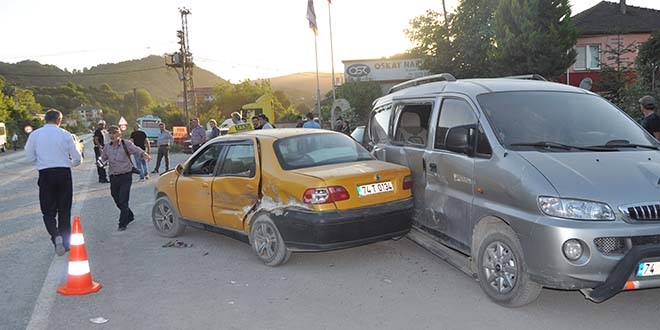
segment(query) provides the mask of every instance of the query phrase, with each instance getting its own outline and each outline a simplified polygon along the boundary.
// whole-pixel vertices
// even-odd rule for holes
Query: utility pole
[[[183,103],[186,123],[186,127],[190,123],[189,110],[195,111],[195,100],[193,84],[193,68],[194,64],[192,58],[192,54],[190,51],[189,44],[187,20],[187,15],[191,14],[191,10],[184,8],[179,8],[182,24],[182,29],[177,31],[178,42],[180,46],[179,51],[169,56],[169,60],[166,61],[166,65],[175,69],[179,77],[183,84]],[[181,68],[181,72],[177,70]],[[190,100],[191,96],[192,92],[192,100]]]

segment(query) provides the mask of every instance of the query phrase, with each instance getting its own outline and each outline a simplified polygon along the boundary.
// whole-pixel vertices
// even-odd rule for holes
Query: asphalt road
[[[137,219],[123,232],[116,232],[118,212],[110,196],[109,185],[97,183],[89,138],[85,138],[88,158],[82,166],[74,169],[74,200],[73,213],[80,216],[93,280],[104,286],[99,292],[81,296],[64,296],[55,292],[66,280],[68,258],[55,256],[41,219],[34,166],[23,161],[22,150],[0,154],[0,279],[0,329],[61,330],[115,329],[458,329],[658,329],[660,289],[622,293],[603,303],[594,304],[575,291],[544,290],[537,301],[521,308],[507,309],[492,303],[481,290],[477,282],[407,239],[388,241],[351,249],[321,253],[294,254],[286,265],[275,268],[264,266],[255,256],[248,245],[227,237],[190,228],[178,239],[193,246],[186,248],[161,247],[170,240],[158,236],[153,228],[150,214],[153,203],[153,180],[133,183],[131,205]],[[188,155],[174,154],[174,163],[184,160]],[[107,323],[95,324],[89,319],[104,318]]]

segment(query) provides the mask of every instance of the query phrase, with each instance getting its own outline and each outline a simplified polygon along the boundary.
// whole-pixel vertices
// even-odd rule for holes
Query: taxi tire
[[[257,256],[265,265],[273,267],[284,264],[289,258],[292,253],[287,248],[274,222],[266,215],[259,215],[251,225],[249,237],[250,244]]]
[[[172,204],[167,196],[160,196],[156,201],[152,209],[152,220],[158,234],[161,236],[170,238],[179,236],[185,231],[186,224],[182,222],[176,211],[172,206]]]
[[[485,225],[484,231],[476,237],[478,248],[476,266],[478,280],[481,287],[491,300],[500,305],[507,307],[519,307],[535,301],[540,295],[542,286],[530,279],[520,243],[514,231],[508,225],[501,223],[490,223]],[[511,287],[501,286],[507,279],[514,283]]]

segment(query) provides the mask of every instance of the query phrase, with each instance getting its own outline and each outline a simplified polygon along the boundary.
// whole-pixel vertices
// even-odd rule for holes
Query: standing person
[[[169,149],[174,140],[171,133],[165,129],[165,124],[161,122],[159,125],[160,133],[157,139],[158,151],[156,164],[154,170],[150,173],[159,173],[161,159],[165,158],[165,172],[169,171],[170,162],[169,157]]]
[[[202,146],[206,140],[206,132],[204,128],[199,124],[199,118],[195,118],[191,120],[191,137],[192,151],[194,152]]]
[[[261,129],[273,129],[274,127],[270,124],[266,115],[265,114],[261,114],[259,115],[258,116],[259,124]]]
[[[321,128],[320,124],[315,121],[314,120],[314,115],[310,112],[309,111],[306,115],[307,120],[303,123],[302,127],[305,128]]]
[[[139,124],[135,124],[134,129],[130,136],[131,141],[137,146],[143,150],[150,154],[150,144],[148,140],[145,132],[141,130],[141,126]],[[145,159],[136,155],[135,158],[135,163],[136,167],[140,170],[140,181],[147,179],[149,179],[148,172],[147,164]]]
[[[14,132],[11,139],[12,140],[12,144],[14,151],[17,151],[18,143],[18,135]]]
[[[660,117],[655,111],[657,106],[655,98],[649,95],[646,95],[639,100],[641,110],[644,115],[641,124],[643,127],[657,139],[660,140]]]
[[[211,128],[211,139],[220,136],[221,133],[219,128],[217,127],[217,123],[215,119],[210,119],[209,122],[209,124]]]
[[[129,206],[130,195],[130,191],[132,183],[132,163],[129,154],[148,160],[151,156],[143,150],[132,143],[121,138],[121,132],[119,127],[112,125],[107,129],[111,139],[104,147],[102,153],[102,161],[107,161],[109,166],[110,186],[111,194],[116,205],[120,211],[120,215],[118,223],[118,231],[124,231],[129,223],[134,220],[134,215]]]
[[[41,128],[36,130],[30,134],[25,146],[25,156],[28,161],[35,162],[39,175],[38,181],[40,206],[44,223],[55,249],[56,254],[60,256],[69,250],[71,226],[70,222],[73,191],[71,168],[80,165],[82,161],[82,157],[69,132],[59,127],[62,121],[62,112],[51,108],[45,114],[46,124]]]
[[[95,158],[98,159],[101,155],[103,147],[107,138],[107,131],[105,130],[105,126],[106,122],[103,120],[99,120],[97,128],[94,132],[93,137]],[[109,183],[106,172],[105,168],[102,163],[96,162],[98,178],[100,183]]]
[[[251,119],[253,126],[254,129],[260,129],[262,128],[260,122],[258,115],[256,115],[251,118]]]
[[[242,120],[241,116],[238,112],[234,112],[231,114],[231,118],[230,118],[226,120],[222,123],[221,127],[230,127],[237,124],[242,124],[246,122]]]
[[[302,118],[303,117],[298,115],[296,118],[296,128],[301,128],[303,126],[304,122]]]

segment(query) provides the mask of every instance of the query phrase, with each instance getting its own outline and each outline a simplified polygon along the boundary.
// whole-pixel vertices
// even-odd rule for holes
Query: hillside
[[[29,60],[13,64],[0,62],[0,76],[4,77],[8,82],[25,88],[36,87],[51,87],[64,85],[69,81],[77,85],[98,87],[103,84],[108,84],[112,89],[121,94],[131,92],[133,88],[144,89],[150,92],[154,100],[161,102],[174,102],[181,92],[182,86],[174,69],[168,68],[163,57],[153,55],[137,60],[133,60],[116,63],[101,64],[85,70],[69,72],[52,65],[43,65],[38,62]],[[315,103],[316,91],[316,75],[313,71],[283,76],[270,78],[272,89],[283,90],[294,104],[303,103],[311,105]],[[193,74],[195,87],[211,87],[226,80],[200,67],[195,67]],[[319,73],[320,90],[322,97],[331,89],[331,73]]]

